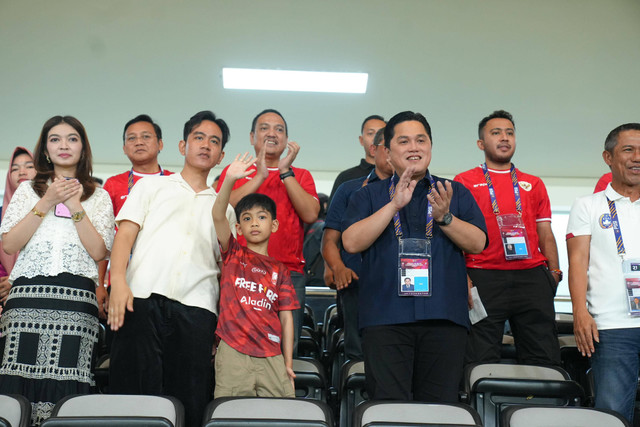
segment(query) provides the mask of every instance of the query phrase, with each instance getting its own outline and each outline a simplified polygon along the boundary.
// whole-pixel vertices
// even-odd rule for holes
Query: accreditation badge
[[[627,296],[629,311],[629,315],[633,317],[640,317],[640,259],[624,259],[622,263],[623,276],[627,291]]]
[[[430,280],[431,276],[431,239],[422,239],[408,238],[399,240],[398,267],[398,296],[431,296],[432,292],[431,284]]]
[[[505,255],[506,260],[528,259],[532,258],[528,248],[528,239],[526,229],[520,214],[498,214],[496,217]]]

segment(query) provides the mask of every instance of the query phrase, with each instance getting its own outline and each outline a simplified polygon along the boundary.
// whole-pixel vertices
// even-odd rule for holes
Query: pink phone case
[[[71,218],[71,214],[69,210],[64,204],[61,203],[56,205],[55,210],[54,212],[55,216],[67,218]]]

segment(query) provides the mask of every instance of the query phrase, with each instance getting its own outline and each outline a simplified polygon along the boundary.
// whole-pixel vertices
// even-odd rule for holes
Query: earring
[[[48,155],[49,154],[45,154],[46,159],[48,163],[51,163],[51,161]]]

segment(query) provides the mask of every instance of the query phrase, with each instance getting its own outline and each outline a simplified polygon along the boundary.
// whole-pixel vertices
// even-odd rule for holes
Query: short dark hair
[[[215,123],[220,129],[222,133],[222,148],[223,150],[230,136],[230,132],[228,127],[226,123],[223,119],[217,117],[213,112],[208,110],[204,110],[199,112],[194,115],[185,123],[183,131],[183,140],[187,141],[189,135],[195,127],[199,125],[204,121],[211,121]]]
[[[408,121],[417,121],[421,123],[425,129],[427,133],[432,144],[433,144],[431,129],[429,124],[426,118],[420,113],[409,111],[405,111],[399,113],[395,115],[388,121],[384,131],[384,136],[385,140],[384,143],[385,147],[390,148],[390,143],[392,139],[395,134],[395,126],[403,122]]]
[[[140,122],[145,122],[150,123],[153,127],[157,137],[160,141],[162,138],[162,132],[160,126],[152,120],[150,116],[145,114],[140,114],[126,123],[123,130],[123,144],[126,137],[126,132],[128,128],[133,124]]]
[[[498,118],[510,120],[515,130],[515,124],[512,115],[508,112],[504,110],[495,110],[493,113],[485,117],[479,122],[478,129],[478,138],[482,140],[483,138],[483,131],[488,121],[494,119]]]
[[[640,131],[640,123],[628,123],[619,126],[612,130],[608,135],[605,140],[604,149],[609,152],[612,153],[614,149],[618,142],[618,137],[621,132],[627,131],[631,130]]]
[[[253,118],[251,128],[251,133],[255,133],[255,129],[257,122],[258,118],[263,115],[268,113],[272,113],[278,115],[283,120],[285,127],[285,135],[289,136],[288,135],[288,126],[286,121],[280,112],[274,109],[265,109],[259,113]]]
[[[362,123],[361,128],[361,134],[363,133],[365,125],[369,120],[378,120],[382,121],[386,123],[384,119],[381,115],[371,115],[367,117],[366,117]]]
[[[239,222],[241,214],[253,208],[256,206],[265,210],[272,216],[272,220],[276,220],[276,204],[270,197],[263,194],[257,193],[252,193],[245,196],[239,200],[235,207],[235,214]]]

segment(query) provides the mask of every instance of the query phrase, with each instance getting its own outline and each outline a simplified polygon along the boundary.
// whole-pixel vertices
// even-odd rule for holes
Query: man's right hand
[[[468,306],[469,310],[473,309],[474,304],[473,303],[473,298],[471,292],[472,287],[473,289],[473,283],[469,276],[467,274],[468,292]]]
[[[118,285],[114,284],[112,279],[111,291],[109,305],[108,323],[113,331],[117,331],[124,323],[125,309],[133,313],[133,295],[129,287],[126,283]]]
[[[581,310],[574,312],[574,333],[578,350],[584,356],[591,357],[594,352],[595,352],[594,341],[599,342],[599,335],[595,321],[586,308]]]

